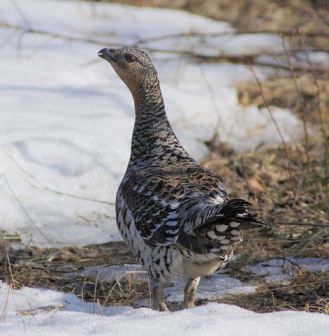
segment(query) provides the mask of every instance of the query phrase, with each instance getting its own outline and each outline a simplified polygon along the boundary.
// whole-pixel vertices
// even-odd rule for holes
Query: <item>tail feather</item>
[[[250,211],[251,203],[248,202],[242,199],[231,199],[220,208],[218,214],[215,215],[207,219],[201,227],[207,226],[214,223],[221,224],[228,224],[231,222],[237,222],[242,225],[242,228],[245,229],[257,227],[262,226],[266,226],[265,223],[257,219],[256,214]]]
[[[257,219],[256,214],[250,211],[250,203],[241,199],[232,199],[227,202],[218,209],[218,213],[210,217],[201,225],[194,229],[193,234],[188,234],[182,231],[180,234],[178,241],[182,246],[198,254],[217,253],[221,254],[230,250],[232,246],[236,245],[242,241],[240,230],[248,229],[252,228],[265,226],[265,223]]]

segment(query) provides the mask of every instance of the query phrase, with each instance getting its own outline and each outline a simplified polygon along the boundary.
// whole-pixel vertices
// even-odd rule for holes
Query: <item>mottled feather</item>
[[[156,71],[148,55],[142,50],[131,48],[103,49],[98,54],[109,61],[115,70],[130,90],[134,98],[136,116],[132,140],[131,154],[126,173],[117,192],[116,211],[118,226],[123,237],[150,275],[154,307],[161,309],[166,309],[163,297],[162,284],[168,282],[173,275],[183,275],[188,278],[185,294],[184,303],[188,307],[193,304],[195,290],[200,276],[210,274],[226,265],[233,253],[235,246],[242,240],[240,230],[263,225],[250,210],[250,203],[240,199],[229,199],[218,177],[192,159],[180,143],[173,131],[167,118]]]

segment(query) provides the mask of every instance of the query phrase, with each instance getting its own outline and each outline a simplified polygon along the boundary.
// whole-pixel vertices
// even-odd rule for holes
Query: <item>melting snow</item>
[[[311,258],[300,258],[290,257],[283,259],[271,259],[267,261],[261,262],[251,266],[247,266],[243,268],[244,271],[251,272],[259,276],[263,277],[269,283],[284,282],[288,282],[293,276],[295,272],[302,269],[311,272],[324,272],[329,271],[329,259]]]
[[[126,166],[130,150],[130,142],[134,117],[132,97],[108,64],[96,56],[100,47],[133,44],[138,44],[146,48],[154,48],[191,51],[207,54],[220,53],[253,53],[277,51],[282,49],[280,37],[269,34],[234,36],[229,24],[174,10],[142,8],[121,5],[68,1],[30,0],[2,0],[0,21],[6,25],[0,28],[1,51],[0,78],[1,99],[0,106],[0,230],[19,234],[25,243],[47,246],[83,245],[121,239],[116,228],[113,204],[115,193]],[[252,149],[263,143],[278,143],[280,139],[266,111],[255,107],[242,108],[239,104],[234,86],[237,81],[254,79],[251,73],[245,66],[229,64],[197,64],[182,55],[157,53],[151,53],[158,70],[169,117],[177,134],[192,155],[200,161],[209,153],[204,143],[218,133],[220,139],[238,150]],[[273,112],[288,142],[296,140],[301,122],[287,110],[274,108]],[[271,72],[256,68],[259,77],[264,78]],[[224,35],[208,37],[194,35],[210,32]],[[26,32],[10,29],[10,25],[25,27]],[[30,33],[29,28],[42,33]],[[177,35],[187,35],[180,41]]]
[[[196,335],[247,336],[285,336],[327,336],[329,327],[329,316],[324,314],[287,311],[283,312],[263,314],[254,313],[235,306],[214,303],[191,309],[168,313],[160,313],[147,308],[133,309],[129,307],[120,307],[102,308],[98,304],[84,303],[74,295],[61,293],[49,290],[25,288],[13,291],[5,284],[0,282],[0,334],[8,336],[49,335],[49,336],[68,335],[72,336],[95,335],[103,336],[108,335],[142,336],[147,335],[160,336],[169,335],[192,336]]]

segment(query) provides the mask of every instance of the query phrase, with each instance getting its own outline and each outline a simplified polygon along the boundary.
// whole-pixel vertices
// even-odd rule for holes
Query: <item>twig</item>
[[[9,24],[5,22],[0,22],[0,27],[9,28],[11,28],[19,31],[23,31],[25,33],[33,33],[43,35],[48,35],[54,38],[59,38],[64,40],[81,42],[100,45],[100,44],[105,45],[109,43],[109,41],[102,40],[98,39],[83,37],[73,36],[69,36],[62,34],[39,29],[32,28],[32,27],[28,28],[13,24]],[[122,45],[117,43],[111,43],[111,46],[116,47],[122,47]]]
[[[99,307],[100,315],[104,316],[102,315],[104,315],[103,308],[101,304],[99,299],[97,299],[98,309]]]
[[[141,39],[136,42],[138,44],[143,44],[160,40],[168,39],[172,38],[191,37],[214,37],[225,36],[229,35],[234,36],[252,34],[269,34],[287,36],[292,37],[296,36],[317,37],[329,37],[329,33],[321,31],[315,32],[307,32],[288,30],[240,30],[238,31],[211,32],[191,32],[174,34],[170,34],[152,37],[144,39]]]
[[[227,55],[223,54],[213,55],[207,55],[188,50],[179,50],[160,48],[146,48],[151,52],[157,53],[156,52],[169,54],[173,54],[190,57],[203,62],[228,62],[236,64],[248,64],[253,63],[254,65],[278,69],[290,70],[289,66],[284,64],[267,62],[256,58],[260,55],[255,54],[237,55]],[[28,29],[15,25],[10,25],[3,22],[0,26],[19,30],[23,30],[24,33],[35,33],[43,35],[49,35],[54,38],[58,38],[70,41],[74,41],[93,44],[100,46],[109,44],[113,47],[122,47],[122,44],[114,43],[110,41],[83,37],[65,35],[32,28]],[[308,67],[302,64],[297,64],[293,66],[293,71],[307,71]],[[328,68],[320,65],[314,68],[314,71],[321,73],[328,73]],[[270,56],[283,56],[283,53],[275,53],[263,53]],[[137,45],[136,42],[133,46]]]
[[[258,238],[252,241],[255,242],[261,242],[268,243],[270,240],[273,244],[274,241],[284,242],[295,243],[308,243],[317,241],[318,242],[323,242],[324,239],[316,239],[312,237],[313,238],[304,238],[306,239],[299,238],[301,239],[293,238],[274,237],[267,237],[263,238]],[[326,241],[328,241],[327,239]]]
[[[83,304],[85,303],[84,296],[84,289],[87,283],[88,282],[84,281],[82,286],[81,289],[80,294],[81,300]]]
[[[327,138],[327,135],[325,126],[323,118],[323,113],[321,104],[320,91],[319,83],[318,82],[315,73],[313,69],[313,65],[310,59],[309,54],[305,51],[306,58],[309,65],[310,69],[313,79],[314,84],[316,88],[316,106],[320,123],[320,126],[323,138],[324,148],[324,181],[325,181],[324,185],[325,195],[327,202],[328,205],[329,203],[329,138]]]
[[[315,98],[316,96],[316,105],[320,123],[322,135],[323,135],[323,139],[326,139],[326,130],[324,124],[322,106],[321,108],[320,89],[319,84],[313,68],[313,64],[310,59],[309,54],[306,50],[304,52],[308,63],[309,65],[310,70],[312,74],[314,84],[316,88],[316,93]]]
[[[28,29],[32,29],[32,27],[28,19],[27,18],[27,17],[21,8],[16,1],[17,0],[11,0],[12,4],[13,4],[17,11],[20,15],[25,24],[26,24],[27,28]]]
[[[12,295],[16,309],[17,311],[17,304],[14,295],[15,283],[13,274],[10,260],[8,252],[6,248],[4,246],[6,257],[6,262],[7,262],[11,280],[11,282],[12,283],[8,284],[8,289],[6,297],[5,304],[3,310],[1,314],[1,321],[4,322],[6,317],[7,307],[8,305],[10,292],[12,292]],[[23,318],[21,317],[23,324],[25,330],[26,327],[25,322]]]
[[[294,222],[287,222],[282,221],[278,222],[275,222],[270,225],[271,226],[281,225],[294,226],[303,226],[320,227],[329,227],[329,223],[322,223],[324,224],[318,223],[312,223]]]
[[[11,155],[7,154],[9,158],[15,165],[18,169],[35,182],[38,184],[36,185],[30,183],[30,185],[34,188],[54,193],[63,196],[79,199],[93,202],[105,204],[113,206],[116,205],[114,204],[116,203],[107,201],[95,199],[78,195],[67,193],[62,192],[58,190],[51,188],[47,186],[35,178],[32,174],[28,172],[17,163]]]
[[[97,203],[100,203],[109,205],[113,206],[114,204],[114,202],[110,202],[102,200],[94,199],[87,197],[77,195],[68,193],[66,193],[50,188],[45,186],[41,187],[40,187],[33,185],[32,186],[32,187],[50,192],[63,196],[89,201]]]
[[[106,305],[115,288],[118,286],[119,286],[119,282],[117,279],[115,283],[113,286],[110,290],[103,304],[104,305]]]
[[[15,289],[15,286],[13,274],[10,260],[8,252],[6,248],[5,247],[6,261],[7,263],[10,276],[11,284],[12,288]]]
[[[215,113],[216,114],[218,118],[217,121],[217,125],[215,131],[215,132],[211,141],[213,144],[216,140],[219,141],[220,141],[220,136],[219,131],[220,127],[221,119],[220,113],[215,99],[215,94],[211,85],[209,82],[207,77],[204,72],[202,68],[202,66],[200,63],[200,72],[203,78],[208,90],[210,97],[211,102],[213,106]]]
[[[93,298],[94,305],[93,308],[94,312],[93,310],[94,315],[96,312],[96,306],[95,308],[96,302],[97,288],[99,276],[100,272],[97,272],[95,283]]]
[[[16,33],[17,35],[17,30],[13,29],[9,32],[9,33],[0,44],[0,48],[1,50]]]
[[[322,17],[319,12],[315,10],[312,5],[313,4],[312,1],[308,1],[304,2],[300,2],[297,4],[298,3],[289,2],[288,5],[290,7],[294,10],[297,11],[301,11],[301,10],[305,13],[301,13],[301,15],[305,14],[308,16],[316,16],[319,21],[321,21],[321,22],[327,30],[328,32],[329,30],[329,24],[326,20],[326,17]],[[327,33],[322,32],[325,34]]]
[[[288,64],[294,84],[297,95],[298,108],[302,108],[302,117],[304,133],[304,144],[306,159],[306,163],[307,171],[309,172],[310,167],[309,148],[308,131],[307,126],[307,117],[306,119],[307,114],[306,112],[304,99],[299,88],[295,72],[291,63],[289,52],[287,46],[285,42],[285,39],[282,35],[282,42],[284,50],[285,51]]]
[[[296,187],[293,179],[291,163],[290,155],[288,147],[286,142],[277,122],[267,101],[265,95],[262,85],[259,78],[250,64],[248,67],[252,73],[257,83],[261,93],[264,103],[265,106],[274,125],[278,133],[285,151],[286,158],[288,163],[288,170],[290,185],[295,197],[296,197]]]
[[[277,290],[288,289],[298,287],[314,284],[318,284],[318,281],[314,281],[310,282],[306,282],[298,284],[293,285],[289,285],[278,287],[268,289],[263,291],[264,292],[279,291]],[[325,283],[327,283],[329,282],[329,278],[328,280],[324,280],[321,282]]]
[[[1,177],[3,178],[8,188],[14,197],[17,203],[21,209],[28,219],[30,223],[36,231],[38,231],[43,238],[50,244],[53,246],[51,247],[55,247],[55,246],[52,241],[47,238],[43,233],[36,225],[31,217],[22,204],[14,191],[11,187],[4,173]]]
[[[0,319],[1,322],[4,322],[6,318],[7,310],[8,305],[9,301],[10,292],[13,290],[11,286],[12,285],[8,285],[8,288],[6,297],[3,308]]]

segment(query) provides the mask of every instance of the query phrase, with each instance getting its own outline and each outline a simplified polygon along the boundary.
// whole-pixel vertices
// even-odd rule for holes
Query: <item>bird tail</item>
[[[219,206],[218,212],[205,220],[202,224],[195,228],[192,235],[182,232],[179,239],[184,247],[201,254],[213,252],[224,252],[228,250],[233,246],[242,241],[241,234],[241,230],[249,229],[253,228],[266,226],[266,224],[258,219],[255,213],[251,212],[250,208],[251,204],[245,200],[239,199],[233,199]]]
[[[237,223],[232,225],[232,227],[239,227],[243,229],[248,229],[267,225],[265,223],[257,219],[257,215],[249,210],[252,204],[242,199],[232,199],[220,206],[218,213],[211,217],[206,220],[202,225],[202,227],[207,226],[211,224],[224,224],[231,225],[232,221],[233,222]]]

